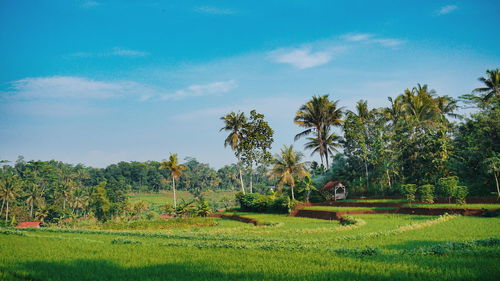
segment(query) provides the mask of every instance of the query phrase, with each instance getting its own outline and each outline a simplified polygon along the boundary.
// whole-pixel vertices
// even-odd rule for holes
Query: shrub
[[[448,203],[451,203],[451,198],[455,196],[456,190],[458,186],[458,177],[454,176],[449,176],[451,177],[440,178],[437,185],[439,193],[444,197],[448,198]]]
[[[427,184],[419,187],[420,193],[420,200],[425,203],[433,203],[434,201],[434,189],[435,189],[434,185],[428,184]]]
[[[411,202],[415,201],[416,197],[415,196],[417,190],[417,186],[414,184],[406,184],[401,186],[401,190],[403,194],[409,202],[411,205]]]
[[[210,205],[209,204],[206,200],[202,199],[197,199],[195,203],[195,214],[198,216],[206,217],[207,216],[211,213]]]
[[[111,242],[111,244],[142,244],[142,242],[140,241],[124,239],[125,238],[114,238]]]
[[[460,205],[463,205],[467,202],[465,201],[467,194],[468,196],[468,188],[465,186],[457,186],[455,190],[455,197],[456,203]]]
[[[240,210],[244,211],[263,212],[275,212],[284,213],[289,212],[295,208],[297,201],[292,201],[287,197],[276,197],[272,195],[264,195],[256,193],[249,193],[245,194],[239,193],[235,195],[237,200],[240,204]]]
[[[159,219],[160,215],[157,212],[153,211],[149,211],[144,214],[144,218],[148,220],[152,220]]]

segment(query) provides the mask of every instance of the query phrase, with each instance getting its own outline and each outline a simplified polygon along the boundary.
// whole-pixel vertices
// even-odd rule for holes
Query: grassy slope
[[[453,204],[448,204],[436,203],[434,204],[406,204],[403,206],[408,207],[431,208],[448,208],[452,209],[456,208],[463,209],[500,209],[500,204],[467,204],[463,205]]]
[[[217,219],[218,226],[197,227],[163,230],[154,233],[164,233],[170,237],[155,237],[153,232],[92,234],[50,232],[46,231],[24,232],[26,236],[0,234],[0,279],[13,280],[222,280],[380,280],[387,278],[405,280],[494,280],[500,273],[497,263],[500,252],[500,247],[478,248],[463,252],[452,252],[446,256],[404,255],[399,254],[400,250],[427,247],[449,241],[461,241],[500,236],[500,218],[455,217],[449,220],[431,224],[436,218],[430,217],[399,215],[365,215],[353,216],[366,222],[363,226],[347,228],[334,221],[323,221],[312,219],[287,217],[283,215],[240,213],[247,216],[278,225],[269,227],[258,227],[237,222]],[[380,249],[382,253],[372,256],[363,256],[328,252],[324,250],[341,248],[362,249],[368,246]],[[142,244],[112,245],[111,241],[117,237],[142,242]],[[406,225],[421,226],[410,228],[400,227]]]
[[[168,203],[173,204],[173,191],[161,191],[160,193],[142,194],[144,193],[135,194],[131,194],[129,197],[131,204],[141,200],[147,202],[150,208],[158,211],[160,207]],[[210,192],[204,192],[203,194],[208,201],[213,202],[221,202],[224,200],[229,200],[234,201],[234,196],[236,192],[232,191],[214,191]],[[176,191],[177,200],[179,201],[183,199],[187,201],[192,200],[194,197],[189,192],[182,190]]]
[[[301,209],[310,210],[320,210],[337,212],[344,211],[358,211],[377,210],[386,210],[397,209],[397,207],[350,207],[330,206],[306,206],[301,208]]]

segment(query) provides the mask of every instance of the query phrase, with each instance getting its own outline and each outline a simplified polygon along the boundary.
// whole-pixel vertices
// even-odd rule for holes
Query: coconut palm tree
[[[240,182],[242,192],[245,193],[242,171],[241,166],[241,162],[240,155],[238,151],[238,147],[240,143],[243,136],[243,132],[245,124],[247,123],[247,119],[242,112],[234,113],[236,112],[232,112],[220,118],[224,123],[224,127],[221,128],[220,131],[226,131],[230,133],[226,138],[224,142],[224,147],[230,146],[233,151],[234,151],[238,161],[238,165]]]
[[[170,171],[171,173],[172,180],[173,194],[173,204],[175,209],[176,207],[176,194],[175,183],[175,179],[177,179],[182,175],[182,171],[186,169],[187,167],[183,165],[178,163],[177,154],[170,154],[169,161],[165,161],[161,162],[159,169],[166,169]]]
[[[307,137],[308,142],[305,145],[305,149],[309,149],[312,150],[311,155],[318,153],[323,154],[325,157],[327,168],[329,164],[329,155],[333,155],[333,152],[338,152],[337,148],[341,146],[340,141],[341,137],[334,133],[330,133],[330,128],[326,127],[322,129],[323,131],[321,134],[322,140],[317,137]]]
[[[307,163],[302,161],[304,155],[300,152],[294,150],[292,145],[289,146],[285,145],[281,150],[280,154],[275,155],[274,159],[271,161],[272,167],[268,172],[268,175],[272,180],[279,179],[278,184],[280,188],[285,184],[291,185],[291,192],[292,200],[295,200],[294,196],[295,178],[302,179],[307,176],[311,176],[307,170]]]
[[[500,69],[496,68],[498,69],[492,70],[488,70],[486,71],[487,77],[481,77],[477,79],[484,84],[484,87],[477,88],[473,90],[473,93],[479,93],[484,95],[483,98],[484,101],[487,101],[493,97],[500,97]]]
[[[28,183],[26,186],[26,194],[27,198],[26,199],[26,203],[29,207],[30,209],[30,217],[33,218],[34,212],[34,206],[37,201],[42,195],[40,192],[40,187],[37,185],[33,183]]]
[[[0,197],[3,201],[2,205],[2,209],[5,202],[6,206],[5,219],[7,222],[9,210],[9,204],[11,201],[15,201],[19,194],[18,192],[20,187],[22,183],[18,175],[6,175],[5,177],[0,180]]]
[[[356,111],[348,111],[348,116],[352,118],[358,122],[363,126],[363,132],[364,140],[367,145],[370,138],[368,128],[368,123],[373,121],[373,119],[375,112],[374,110],[369,110],[367,103],[367,101],[361,100],[356,103]],[[365,169],[366,185],[367,191],[369,188],[369,183],[368,160],[368,153],[364,153],[362,158],[364,165]]]
[[[330,128],[332,126],[340,126],[342,123],[343,108],[338,108],[338,101],[330,101],[328,94],[321,96],[313,96],[312,99],[300,107],[294,118],[294,123],[301,127],[306,128],[306,129],[295,136],[295,141],[301,138],[315,133],[316,143],[317,145],[310,146],[306,144],[306,148],[314,149],[312,154],[316,153],[320,154],[321,162],[323,164],[325,163],[323,159],[325,158],[326,162],[326,166],[328,169],[328,145],[324,142],[329,138],[323,136]],[[310,137],[308,142],[311,142]]]

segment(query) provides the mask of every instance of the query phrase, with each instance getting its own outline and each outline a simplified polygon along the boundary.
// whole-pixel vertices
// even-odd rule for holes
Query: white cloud
[[[118,47],[113,47],[110,51],[98,53],[84,52],[77,52],[69,55],[72,57],[105,57],[114,56],[133,57],[141,57],[149,55],[149,53],[147,52],[140,51],[134,50]]]
[[[180,90],[177,90],[174,94],[164,95],[160,99],[167,100],[176,100],[188,97],[195,97],[211,95],[215,94],[219,94],[228,92],[238,87],[237,83],[233,79],[228,81],[224,81],[214,82],[206,84],[196,85],[192,85]]]
[[[10,89],[7,93],[16,98],[25,99],[57,99],[64,98],[97,99],[102,99],[127,95],[132,95],[147,94],[152,92],[152,90],[135,82],[129,81],[111,82],[94,80],[81,77],[71,76],[53,76],[49,77],[25,78],[10,83]]]
[[[145,56],[149,54],[146,52],[139,51],[121,48],[119,47],[114,47],[110,53],[109,54],[109,55],[120,56]]]
[[[406,41],[400,39],[390,38],[386,38],[378,37],[374,34],[364,33],[349,33],[351,34],[346,34],[340,37],[347,41],[354,42],[360,42],[370,44],[374,44],[386,47],[397,47],[405,43]]]
[[[83,1],[83,3],[81,5],[82,8],[90,8],[102,5],[102,3],[96,1],[92,1],[88,0],[90,1]]]
[[[228,15],[235,14],[236,12],[235,10],[229,9],[221,8],[209,6],[201,6],[195,8],[195,11],[200,13],[216,15]]]
[[[327,63],[332,60],[332,51],[320,51],[314,52],[309,48],[301,48],[299,49],[280,49],[273,51],[269,53],[271,59],[275,62],[280,63],[289,64],[299,69],[305,69],[314,67],[322,65]]]
[[[445,15],[450,13],[458,9],[458,6],[454,5],[447,5],[442,7],[437,11],[438,16],[439,15]]]
[[[126,97],[133,97],[141,101],[150,100],[178,100],[183,98],[204,96],[225,93],[230,91],[238,87],[237,83],[233,80],[214,82],[206,84],[195,84],[182,89],[178,90],[171,94],[165,94],[166,91],[148,86],[132,81],[102,81],[74,76],[53,76],[49,77],[24,78],[10,83],[10,90],[1,92],[5,98],[9,97],[18,100],[50,100],[73,99],[104,99]]]
[[[360,33],[355,33],[351,34],[347,34],[343,36],[342,36],[345,40],[350,41],[356,42],[360,41],[364,41],[369,39],[374,36],[372,35],[374,34]]]

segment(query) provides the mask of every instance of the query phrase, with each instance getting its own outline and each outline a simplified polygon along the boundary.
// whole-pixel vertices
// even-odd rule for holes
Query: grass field
[[[347,199],[345,200],[341,200],[341,202],[357,202],[374,203],[402,203],[407,202],[407,200],[401,199]]]
[[[388,210],[397,209],[397,207],[351,207],[331,206],[304,206],[306,207],[302,207],[302,209],[309,210],[316,210],[331,211],[335,212],[346,211],[358,211],[379,210]]]
[[[500,204],[466,204],[462,205],[454,204],[447,204],[435,203],[433,204],[406,204],[403,206],[408,207],[429,208],[442,208],[457,209],[455,208],[462,209],[500,209]]]
[[[142,200],[148,203],[149,207],[154,210],[159,211],[161,207],[167,203],[172,204],[173,202],[173,191],[162,191],[158,193],[153,193],[143,194],[145,193],[131,194],[129,197],[129,199],[132,204],[138,201]],[[204,198],[210,202],[212,206],[218,207],[222,207],[225,202],[231,206],[235,205],[234,199],[236,192],[232,191],[209,191],[203,193]],[[180,190],[176,192],[177,200],[179,201],[184,200],[188,201],[194,199],[193,195],[185,190]]]
[[[451,216],[435,217],[387,214],[353,215],[356,225],[342,225],[335,221],[291,217],[273,214],[237,213],[239,215],[254,218],[273,226],[255,226],[234,221],[215,218],[203,218],[183,222],[163,221],[169,227],[157,227],[151,230],[119,230],[44,229],[19,231],[11,229],[0,229],[0,280],[388,280],[496,280],[500,273],[498,263],[500,256],[500,218],[490,218]]]

